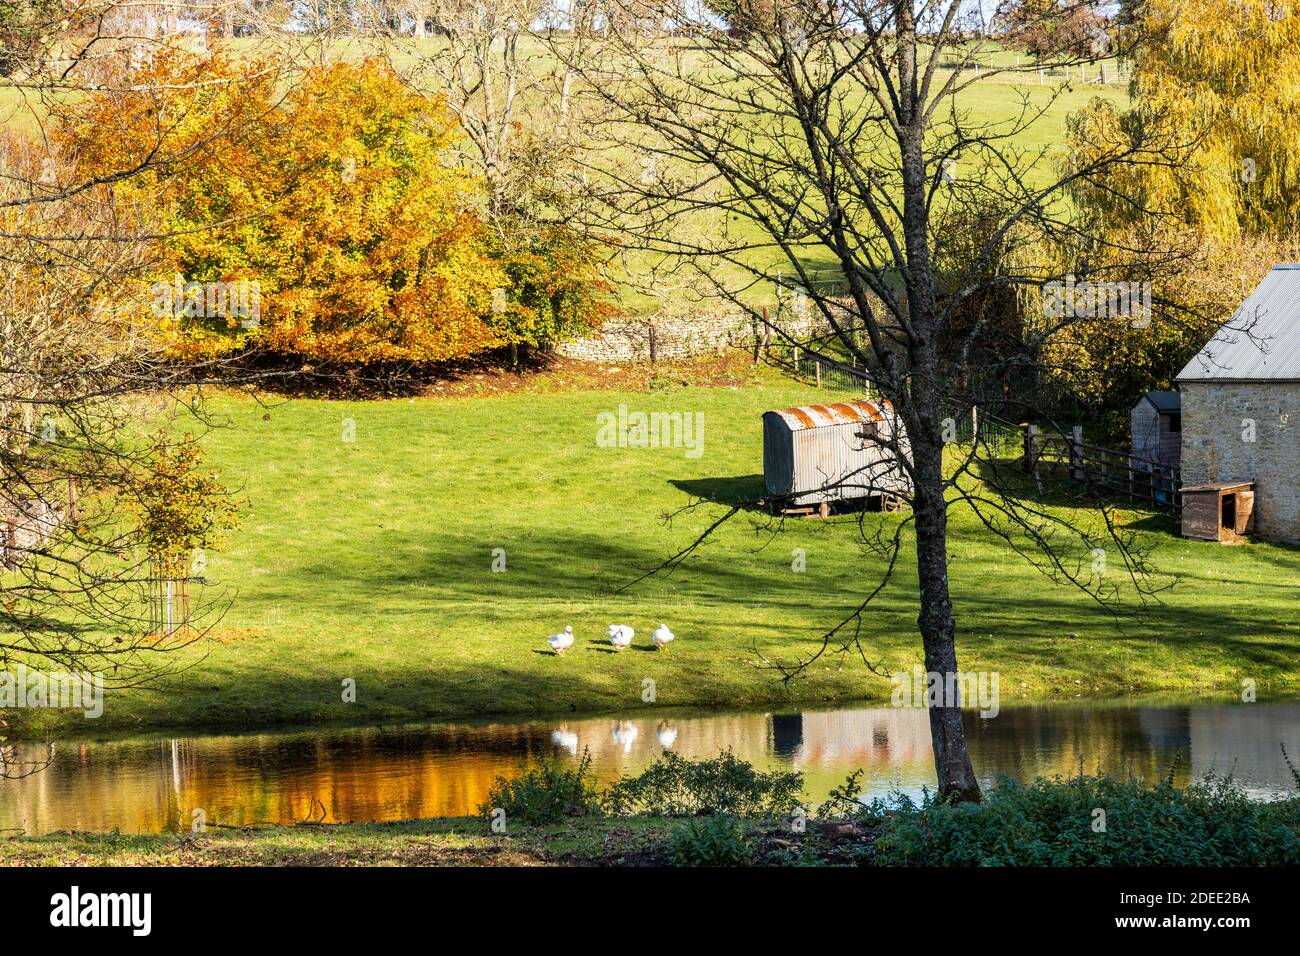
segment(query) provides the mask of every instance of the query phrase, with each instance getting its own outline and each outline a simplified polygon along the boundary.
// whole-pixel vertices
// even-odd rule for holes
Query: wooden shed
[[[1140,471],[1140,462],[1154,462],[1172,467],[1180,465],[1182,421],[1180,394],[1175,391],[1150,391],[1144,393],[1132,409],[1130,418],[1131,426],[1132,452]]]
[[[910,478],[898,460],[909,453],[906,437],[890,402],[855,401],[768,411],[763,416],[764,456],[764,477],[767,490],[782,508],[793,509],[817,507],[825,515],[831,502],[880,497],[882,504],[893,504],[899,496],[911,493]]]
[[[1254,528],[1254,483],[1246,481],[1186,485],[1181,489],[1182,501],[1182,533],[1184,537],[1230,544],[1243,544],[1245,535]]]

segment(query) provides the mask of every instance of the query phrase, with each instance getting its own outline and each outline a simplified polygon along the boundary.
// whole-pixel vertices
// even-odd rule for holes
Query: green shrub
[[[512,779],[498,776],[489,791],[487,798],[479,807],[479,814],[489,820],[496,809],[505,810],[506,820],[531,825],[543,825],[561,822],[567,817],[587,815],[598,811],[598,792],[589,778],[591,765],[590,753],[585,750],[576,769],[565,768],[550,760],[530,768],[522,775]]]
[[[636,777],[620,779],[604,793],[602,807],[611,815],[687,816],[721,814],[742,818],[774,818],[787,816],[798,806],[803,780],[801,773],[776,771],[764,773],[727,751],[712,759],[692,762],[670,751]]]
[[[730,867],[746,865],[751,859],[753,851],[742,823],[734,817],[725,814],[694,819],[674,829],[669,837],[672,865],[684,867]]]
[[[944,805],[928,795],[918,804],[901,794],[864,808],[858,818],[875,832],[875,862],[881,865],[972,866],[1175,866],[1286,865],[1300,864],[1300,799],[1270,802],[1253,802],[1231,778],[1210,777],[1181,790],[1167,780],[1153,787],[1133,781],[1080,776],[1072,779],[1040,779],[1027,786],[1005,778],[985,793],[983,804]],[[1104,829],[1097,828],[1102,819],[1096,810],[1104,810]]]
[[[865,805],[858,799],[863,790],[861,782],[864,772],[861,768],[852,772],[841,785],[831,789],[825,801],[817,808],[817,816],[822,819],[833,819],[856,818],[864,812]]]

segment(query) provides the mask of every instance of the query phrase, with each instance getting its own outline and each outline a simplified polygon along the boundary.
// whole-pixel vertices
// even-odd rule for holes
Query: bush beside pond
[[[875,802],[858,817],[871,832],[875,864],[897,866],[1275,866],[1300,864],[1300,799],[1269,802],[1252,801],[1231,778],[1209,778],[1180,790],[1166,781],[1155,786],[1111,777],[1038,780],[1026,786],[1008,779],[989,789],[982,804],[947,806],[931,800],[916,803],[904,797]]]
[[[480,812],[486,817],[501,808],[509,821],[536,825],[557,824],[573,816],[697,818],[668,830],[663,856],[680,865],[733,865],[745,862],[780,864],[829,862],[905,866],[1202,866],[1289,865],[1300,863],[1300,798],[1269,802],[1253,801],[1231,777],[1210,776],[1186,788],[1174,787],[1171,778],[1154,785],[1111,777],[1041,778],[1027,785],[1005,778],[987,790],[983,803],[948,805],[927,794],[920,802],[900,793],[864,805],[857,801],[861,772],[853,775],[823,803],[804,831],[798,830],[802,774],[787,772],[764,773],[727,751],[712,760],[694,761],[669,753],[637,776],[621,778],[600,793],[587,778],[591,766],[585,756],[574,771],[545,765],[511,781],[500,777]]]

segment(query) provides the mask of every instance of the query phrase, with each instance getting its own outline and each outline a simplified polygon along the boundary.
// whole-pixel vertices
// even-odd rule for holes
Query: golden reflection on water
[[[573,762],[587,748],[600,781],[643,768],[669,749],[690,757],[714,756],[726,749],[762,768],[798,769],[805,774],[805,794],[815,803],[856,768],[865,769],[864,786],[870,796],[898,789],[914,794],[933,781],[928,721],[923,709],[872,708],[780,714],[762,713],[543,722],[321,730],[306,732],[58,744],[49,768],[18,780],[0,781],[0,827],[39,833],[62,829],[137,832],[189,831],[194,809],[202,808],[209,824],[291,823],[296,821],[359,822],[472,814],[497,775],[512,775],[528,763],[550,755]],[[1177,780],[1184,783],[1211,770],[1234,773],[1254,796],[1277,796],[1292,790],[1279,744],[1300,754],[1300,704],[1256,704],[1182,707],[1019,707],[987,720],[968,712],[967,723],[976,769],[982,778],[1104,772],[1154,779],[1165,775],[1178,757]]]

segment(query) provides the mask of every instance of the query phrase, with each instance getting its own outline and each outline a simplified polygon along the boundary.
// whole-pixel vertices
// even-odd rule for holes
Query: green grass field
[[[642,706],[643,680],[655,680],[658,705],[743,705],[789,699],[812,701],[888,697],[891,686],[848,655],[828,655],[788,689],[762,661],[802,659],[878,579],[881,558],[862,552],[854,519],[792,520],[775,540],[762,531],[764,517],[742,512],[677,572],[619,589],[693,540],[724,508],[714,503],[664,522],[694,496],[725,500],[761,494],[761,412],[819,397],[812,388],[770,375],[709,387],[690,384],[691,368],[679,366],[635,390],[617,383],[630,372],[606,373],[610,388],[576,387],[556,372],[537,377],[524,391],[487,396],[360,402],[290,400],[264,407],[245,397],[220,396],[211,403],[223,425],[205,436],[211,459],[244,502],[243,525],[207,563],[207,576],[233,601],[193,669],[159,684],[110,697],[99,728],[175,725],[241,727],[287,723],[636,709]],[[1005,700],[1068,698],[1136,691],[1233,693],[1250,677],[1264,696],[1297,689],[1295,589],[1300,550],[1259,543],[1237,549],[1180,540],[1166,519],[1141,517],[1157,547],[1155,563],[1178,583],[1146,619],[1116,619],[1079,592],[1047,581],[958,509],[952,518],[952,586],[958,615],[960,663],[965,670],[999,671]],[[598,448],[597,415],[623,404],[633,411],[700,412],[705,423],[702,455],[689,458],[682,448]],[[908,561],[867,617],[863,632],[866,652],[892,672],[919,662],[914,569]],[[617,655],[604,644],[606,625],[632,624],[637,647]],[[567,624],[575,627],[576,645],[561,658],[549,653],[544,639]],[[680,638],[662,654],[647,650],[649,633],[664,621]],[[341,701],[346,678],[357,682],[356,703]],[[806,552],[806,572],[791,570],[795,548]],[[506,571],[493,572],[494,549],[503,550]],[[870,516],[888,527],[897,516]]]
[[[763,662],[803,659],[876,581],[881,561],[862,551],[853,522],[794,522],[774,541],[754,516],[741,514],[674,574],[618,590],[693,540],[721,511],[716,504],[663,521],[696,495],[723,501],[761,493],[761,411],[816,398],[807,387],[768,376],[705,388],[687,369],[664,372],[647,387],[573,385],[550,373],[518,393],[376,402],[283,401],[267,410],[247,397],[221,396],[211,406],[224,424],[205,438],[212,459],[245,502],[243,527],[208,562],[207,577],[232,600],[227,614],[183,676],[111,698],[100,728],[183,725],[213,727],[637,708],[649,677],[661,705],[755,704],[786,698],[817,701],[888,696],[889,685],[847,656],[826,657],[788,689]],[[1122,691],[1233,691],[1249,677],[1266,693],[1296,689],[1294,587],[1300,551],[1259,544],[1237,550],[1181,541],[1168,523],[1149,519],[1160,569],[1179,583],[1147,618],[1117,620],[1080,593],[1054,585],[995,542],[968,513],[953,515],[952,576],[964,669],[1000,671],[1004,695],[1028,699],[1112,694]],[[703,413],[705,450],[597,448],[596,416],[624,403],[632,410]],[[914,574],[909,563],[864,622],[864,647],[890,671],[918,662]],[[1062,80],[1025,75],[979,83],[960,102],[975,122],[1009,118],[1023,93],[1042,103]],[[1122,101],[1125,88],[1115,83],[1069,88],[1017,145],[1049,151],[1061,138],[1067,116],[1097,94]],[[602,643],[606,625],[615,621],[636,627],[639,647],[616,656]],[[561,659],[546,653],[544,638],[567,624],[576,628],[578,644]],[[662,620],[681,638],[661,655],[644,650],[649,633]],[[12,90],[0,90],[0,106],[17,124],[22,114]],[[356,703],[340,700],[343,680],[357,681]],[[806,552],[806,572],[791,571],[793,549]],[[504,552],[506,571],[491,570],[496,549]]]

